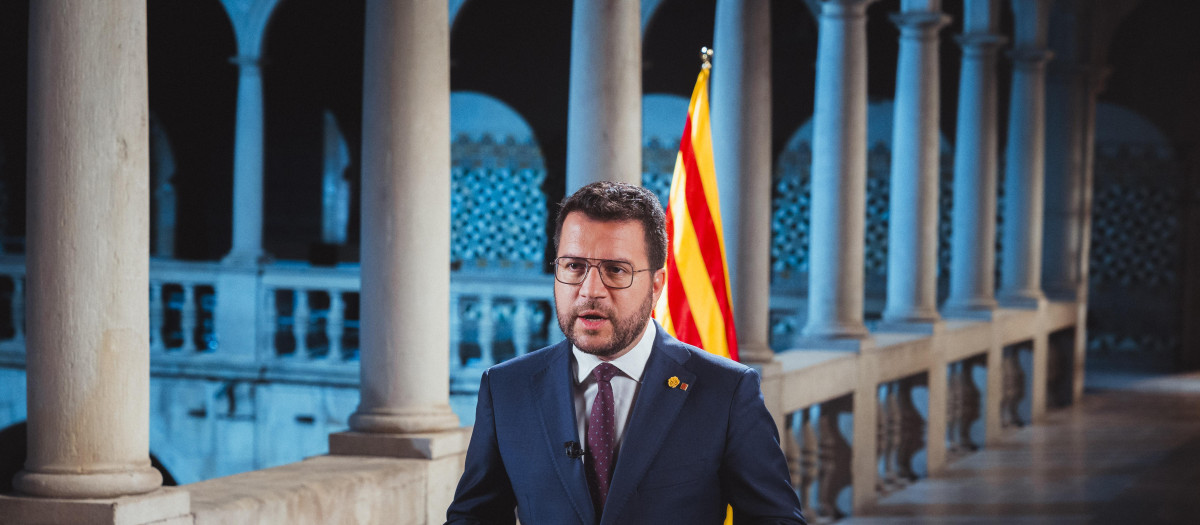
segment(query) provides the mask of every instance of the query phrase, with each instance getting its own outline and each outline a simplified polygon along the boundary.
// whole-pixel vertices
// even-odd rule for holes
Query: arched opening
[[[546,174],[543,158],[531,127],[515,110],[494,97],[476,92],[456,92],[451,95],[452,168],[451,179],[451,263],[456,270],[470,270],[541,273],[544,269],[543,255],[546,251],[548,218],[546,196],[541,190]]]
[[[558,0],[537,0],[516,2],[468,1],[459,9],[451,35],[451,89],[456,92],[470,91],[487,94],[503,102],[523,116],[531,128],[544,159],[546,174],[542,187],[548,202],[558,202],[564,194],[565,175],[572,3]],[[544,260],[552,258],[552,246],[548,244]],[[547,229],[547,239],[553,233]]]
[[[176,259],[215,260],[227,253],[231,243],[234,126],[236,111],[237,69],[228,60],[237,54],[234,35],[228,17],[217,2],[177,2],[154,0],[147,3],[149,86],[149,105],[159,130],[169,130],[175,170],[172,184],[176,195],[174,238],[178,239],[174,252]]]
[[[330,261],[358,261],[361,130],[365,6],[362,0],[334,3],[317,0],[288,0],[274,13],[266,36],[263,64],[265,127],[264,192],[264,248],[278,259]],[[325,174],[332,166],[341,166],[338,185],[332,206],[327,198]],[[329,212],[346,217],[339,227],[345,242],[324,235]]]

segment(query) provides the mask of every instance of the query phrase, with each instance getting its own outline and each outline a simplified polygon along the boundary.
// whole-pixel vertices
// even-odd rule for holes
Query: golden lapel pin
[[[680,385],[680,381],[678,377],[672,375],[667,381],[667,385],[671,388],[676,388]],[[686,389],[686,382],[684,385],[684,389]]]

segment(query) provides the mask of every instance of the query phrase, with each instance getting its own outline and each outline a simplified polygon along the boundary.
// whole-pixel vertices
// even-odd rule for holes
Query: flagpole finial
[[[702,69],[711,69],[711,60],[713,56],[713,49],[709,48],[706,46],[701,48],[700,55],[702,62]]]

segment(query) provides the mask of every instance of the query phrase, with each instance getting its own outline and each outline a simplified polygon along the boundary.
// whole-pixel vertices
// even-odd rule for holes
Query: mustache
[[[578,304],[573,305],[571,313],[573,317],[577,318],[580,311],[591,310],[601,311],[606,317],[613,318],[613,313],[610,308],[603,304],[598,300],[594,299],[590,299]]]

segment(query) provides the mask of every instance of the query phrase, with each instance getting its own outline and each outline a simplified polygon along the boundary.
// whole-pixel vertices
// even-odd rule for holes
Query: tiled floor
[[[1089,390],[1080,404],[1051,412],[1043,423],[1010,432],[1001,443],[952,462],[943,472],[886,496],[868,513],[838,523],[844,525],[943,524],[1200,524],[1200,373],[1167,377],[1145,377],[1095,374],[1088,377]]]

